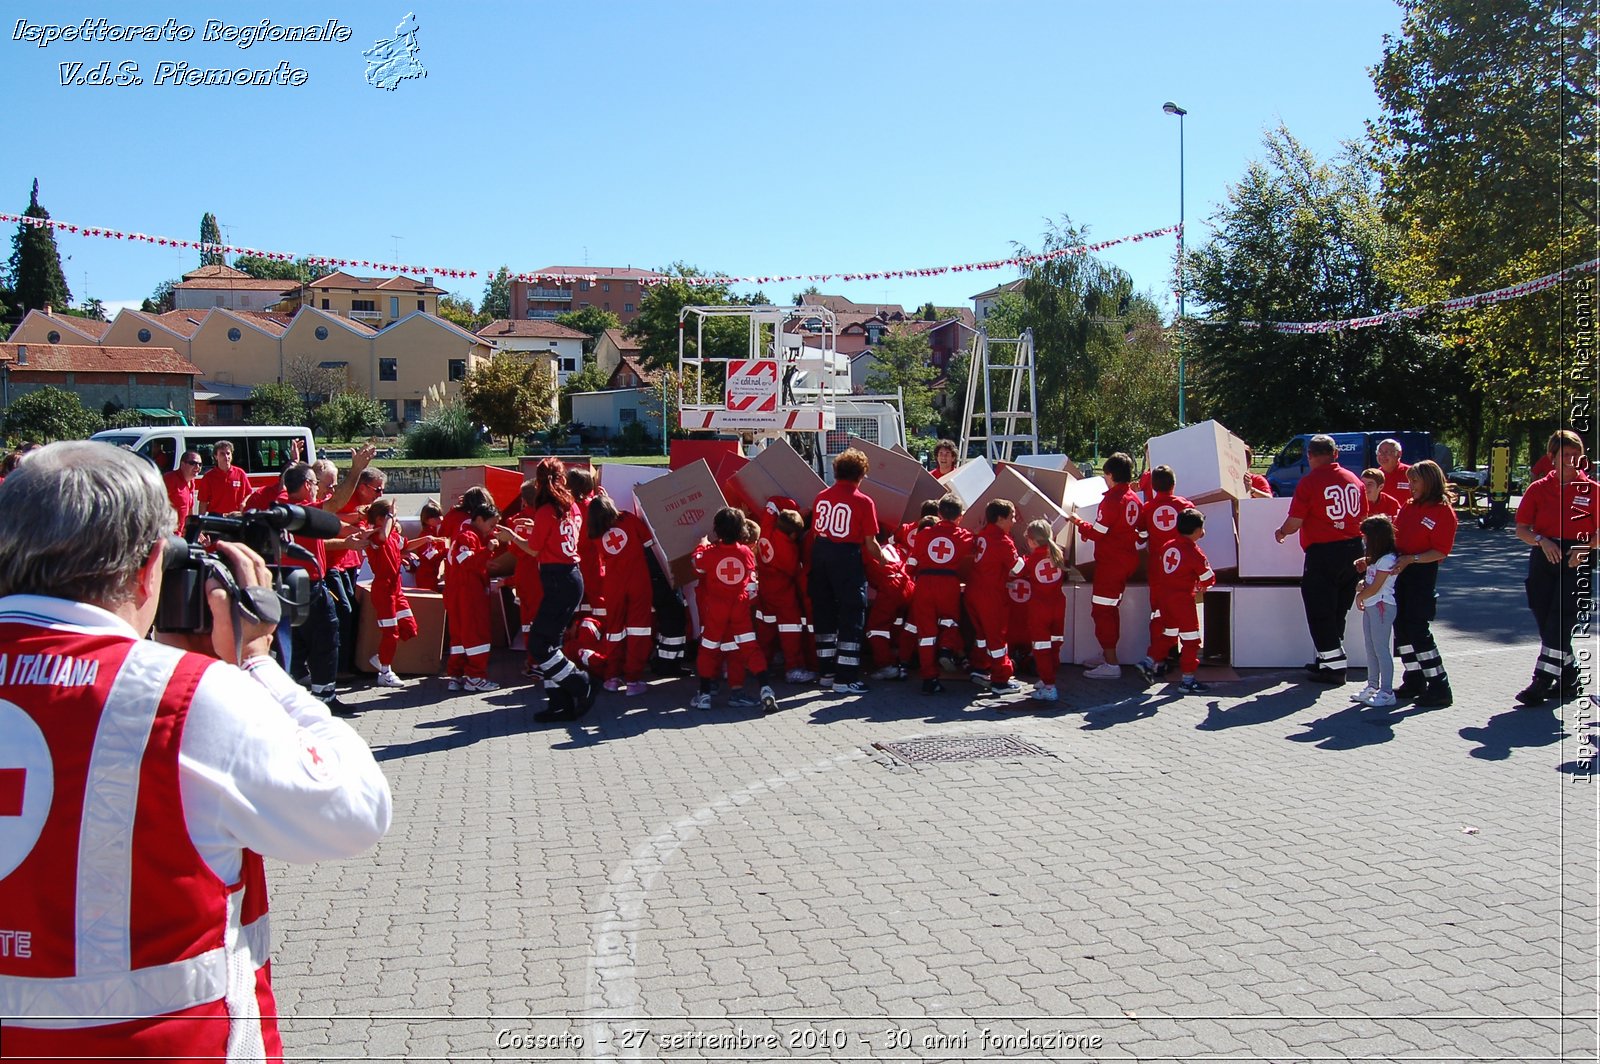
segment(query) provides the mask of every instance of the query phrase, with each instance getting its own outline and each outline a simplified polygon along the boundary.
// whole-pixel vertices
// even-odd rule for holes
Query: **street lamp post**
[[[1183,343],[1185,313],[1184,228],[1185,195],[1184,190],[1184,142],[1183,119],[1188,111],[1169,100],[1162,106],[1165,113],[1178,116],[1180,124],[1180,223],[1178,237],[1178,319],[1177,338],[1178,360],[1178,406],[1177,415],[1180,426],[1186,424],[1185,383],[1185,365]]]

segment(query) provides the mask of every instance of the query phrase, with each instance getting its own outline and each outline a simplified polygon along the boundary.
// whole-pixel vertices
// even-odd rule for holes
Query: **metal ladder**
[[[984,443],[984,456],[991,462],[1012,460],[1017,454],[1038,454],[1037,397],[1033,333],[1025,329],[1020,337],[991,339],[981,325],[973,338],[958,456],[964,460],[972,443]],[[996,362],[992,353],[992,347],[1010,348],[1010,361]],[[974,421],[981,416],[977,408],[980,379],[982,394],[981,431],[974,432]],[[1004,409],[995,410],[995,392],[1003,393],[1006,398]],[[1026,408],[1023,404],[1024,381],[1026,385]],[[1027,444],[1025,452],[1017,448]]]

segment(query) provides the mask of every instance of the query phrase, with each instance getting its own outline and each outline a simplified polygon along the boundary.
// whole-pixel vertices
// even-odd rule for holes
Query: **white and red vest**
[[[270,981],[267,901],[261,857],[245,849],[238,883],[223,883],[194,847],[183,819],[178,756],[191,699],[211,660],[124,635],[0,622],[0,1016],[5,1016],[6,1056],[282,1060]]]

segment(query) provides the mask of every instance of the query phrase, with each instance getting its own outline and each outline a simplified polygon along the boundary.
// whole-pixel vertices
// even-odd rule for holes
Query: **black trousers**
[[[312,686],[331,689],[336,682],[339,656],[339,627],[334,600],[323,579],[311,582],[310,611],[306,622],[292,630],[293,663],[297,673],[308,671]]]
[[[330,569],[325,578],[325,583],[334,603],[339,633],[339,653],[336,665],[341,672],[352,672],[356,640],[357,608],[355,581],[356,569]]]
[[[1413,563],[1402,570],[1395,579],[1396,613],[1393,633],[1396,653],[1401,660],[1403,675],[1420,671],[1425,680],[1444,679],[1445,673],[1437,646],[1431,631],[1431,621],[1435,618],[1437,599],[1436,585],[1439,563]]]
[[[1354,562],[1362,556],[1362,540],[1356,538],[1313,545],[1306,550],[1301,585],[1304,612],[1317,655],[1317,664],[1326,669],[1343,670],[1348,666],[1342,642],[1348,612],[1353,604],[1361,578],[1354,568]]]
[[[528,660],[543,678],[546,693],[554,699],[558,691],[567,699],[581,696],[588,691],[588,676],[562,652],[562,646],[566,631],[583,597],[583,579],[578,566],[570,564],[540,564],[539,572],[543,598],[530,626],[528,637]]]
[[[652,605],[656,635],[656,656],[659,664],[666,669],[675,669],[684,665],[687,645],[688,613],[682,596],[670,583],[652,551],[645,551],[652,589]]]
[[[1564,669],[1576,668],[1577,662],[1572,649],[1575,630],[1581,628],[1581,635],[1593,634],[1594,569],[1592,556],[1576,568],[1549,563],[1540,547],[1530,550],[1527,579],[1525,583],[1528,605],[1534,615],[1540,635],[1541,649],[1535,671],[1559,679]],[[1576,540],[1559,541],[1565,559],[1567,549],[1577,544]]]
[[[808,588],[811,600],[820,672],[824,676],[836,675],[843,682],[855,681],[859,672],[867,604],[867,584],[861,545],[818,538],[814,541]]]

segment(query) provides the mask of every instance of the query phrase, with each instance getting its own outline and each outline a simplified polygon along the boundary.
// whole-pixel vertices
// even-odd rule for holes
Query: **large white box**
[[[1214,571],[1235,570],[1240,562],[1234,504],[1230,499],[1217,502],[1197,505],[1205,520],[1205,534],[1198,545],[1205,554]]]
[[[1232,589],[1232,665],[1242,668],[1283,668],[1300,667],[1314,660],[1316,653],[1306,622],[1299,586],[1238,585]],[[1367,663],[1361,613],[1352,606],[1346,620],[1344,643],[1349,667],[1365,668]]]
[[[1092,476],[1071,482],[1066,489],[1066,511],[1070,517],[1076,516],[1091,524],[1095,521],[1099,502],[1107,490],[1107,485],[1103,477]],[[1072,565],[1080,567],[1094,562],[1094,544],[1074,531],[1069,559]]]
[[[1120,624],[1117,653],[1120,662],[1127,666],[1141,659],[1149,646],[1150,599],[1148,586],[1131,584],[1126,587],[1119,606]],[[1068,589],[1069,621],[1065,631],[1070,641],[1066,645],[1072,653],[1063,660],[1076,664],[1083,663],[1101,652],[1095,633],[1091,612],[1092,602],[1092,587],[1086,584],[1072,586]]]
[[[1297,579],[1303,574],[1304,552],[1299,543],[1298,533],[1287,537],[1281,545],[1275,541],[1274,533],[1286,520],[1291,499],[1286,498],[1257,498],[1242,500],[1237,504],[1238,524],[1238,564],[1240,579]]]
[[[1176,493],[1197,503],[1215,502],[1224,498],[1241,499],[1249,496],[1244,480],[1249,471],[1244,442],[1216,421],[1206,421],[1148,440],[1149,468],[1165,464],[1173,469],[1176,481]]]
[[[648,466],[617,463],[607,463],[598,466],[600,486],[620,510],[638,511],[634,493],[637,486],[668,475],[670,471],[666,466]]]
[[[958,496],[966,507],[971,508],[994,480],[995,472],[986,458],[978,457],[965,462],[940,482],[946,490]]]

